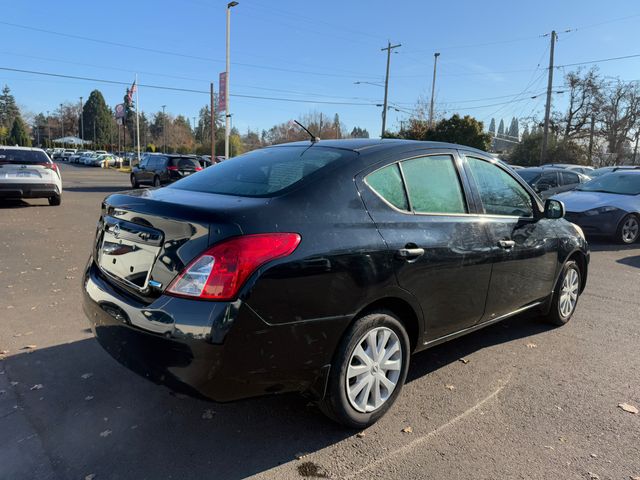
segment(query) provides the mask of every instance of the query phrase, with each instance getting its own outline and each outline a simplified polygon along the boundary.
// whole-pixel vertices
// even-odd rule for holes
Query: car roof
[[[536,167],[528,167],[521,169],[526,171],[543,172],[566,172],[567,170],[562,168],[556,167],[549,167],[540,166]],[[579,174],[578,172],[570,172],[572,173]]]
[[[368,150],[375,150],[376,152],[388,150],[390,151],[396,148],[403,148],[409,146],[414,145],[418,148],[439,148],[462,149],[475,151],[484,155],[491,155],[486,152],[472,147],[444,142],[397,139],[366,139],[359,138],[355,139],[345,139],[323,140],[313,143],[309,141],[301,141],[274,145],[266,148],[279,148],[291,146],[318,146],[343,149],[358,152],[362,152]]]
[[[11,146],[10,146],[0,145],[0,149],[11,150],[33,151],[43,152],[46,153],[43,149],[34,147]]]

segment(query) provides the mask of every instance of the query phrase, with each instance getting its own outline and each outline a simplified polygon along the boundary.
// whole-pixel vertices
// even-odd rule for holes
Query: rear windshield
[[[174,158],[171,160],[171,164],[178,167],[180,169],[193,169],[201,167],[199,163],[196,159],[191,158]]]
[[[255,197],[272,196],[296,184],[315,172],[330,166],[339,160],[353,157],[357,154],[351,151],[313,146],[293,146],[291,147],[275,147],[256,150],[220,163],[170,185],[171,188],[210,193]]]
[[[4,163],[19,164],[33,164],[50,163],[50,160],[44,151],[37,151],[23,150],[0,148],[0,164]]]

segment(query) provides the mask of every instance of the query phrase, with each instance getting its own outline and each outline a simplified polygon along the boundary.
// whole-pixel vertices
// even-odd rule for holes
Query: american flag
[[[137,88],[136,82],[135,79],[130,89],[127,90],[128,102],[129,104],[133,104],[133,96]]]

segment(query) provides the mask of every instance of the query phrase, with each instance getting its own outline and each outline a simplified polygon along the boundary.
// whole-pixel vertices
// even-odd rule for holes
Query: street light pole
[[[436,81],[437,65],[437,61],[440,53],[436,52],[434,55],[434,66],[432,84],[431,98],[430,102],[429,117],[429,128],[433,128],[434,107],[435,85]]]
[[[386,127],[387,106],[388,100],[388,87],[390,64],[390,56],[392,50],[401,46],[401,44],[393,45],[389,42],[387,48],[382,48],[381,51],[387,51],[387,56],[386,71],[384,89],[384,96],[382,118],[382,125],[381,138],[384,138]]]
[[[64,122],[63,109],[63,105],[61,102],[60,107],[60,118],[61,134],[61,138],[64,138]],[[63,142],[63,149],[65,145],[63,140]]]
[[[163,153],[166,153],[166,120],[165,109],[166,105],[162,105],[163,119]]]
[[[225,90],[226,113],[225,116],[225,158],[228,159],[229,157],[230,121],[229,81],[230,67],[230,14],[231,8],[238,5],[238,1],[232,1],[227,4],[226,15],[226,57]]]

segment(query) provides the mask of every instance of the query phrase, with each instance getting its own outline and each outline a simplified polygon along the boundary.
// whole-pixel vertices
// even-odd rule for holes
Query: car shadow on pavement
[[[212,478],[239,479],[264,471],[334,444],[356,433],[328,421],[316,407],[298,395],[272,396],[226,404],[217,404],[171,392],[138,376],[121,366],[102,350],[93,338],[15,355],[0,362],[6,384],[19,382],[7,388],[14,397],[17,408],[5,405],[19,431],[14,431],[0,418],[4,439],[0,439],[0,451],[16,453],[9,455],[0,454],[4,468],[16,478],[28,478],[33,471],[51,468],[57,478],[82,478],[93,473],[98,478]],[[525,317],[518,317],[413,356],[408,381],[412,381],[485,347],[511,341],[547,330],[548,326]],[[25,421],[15,422],[21,415]]]
[[[589,239],[589,246],[591,251],[598,252],[602,251],[607,252],[613,252],[629,250],[640,248],[640,244],[636,243],[637,244],[626,245],[618,243],[607,242],[603,240],[597,240]]]
[[[131,190],[131,187],[126,185],[121,185],[119,186],[89,186],[67,187],[63,187],[63,191],[72,192],[95,193],[112,193],[125,191],[127,190]]]
[[[0,201],[0,209],[10,209],[23,208],[33,206],[44,206],[41,204],[33,205],[24,200],[20,199],[4,199]],[[46,203],[46,199],[45,200]]]
[[[637,268],[640,268],[640,255],[634,255],[636,256],[631,256],[627,257],[617,260],[617,263]]]

